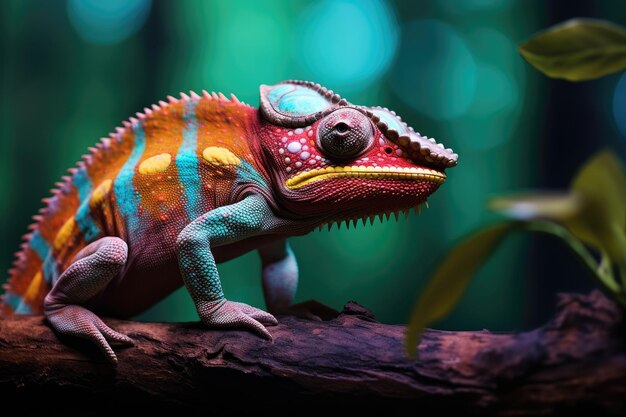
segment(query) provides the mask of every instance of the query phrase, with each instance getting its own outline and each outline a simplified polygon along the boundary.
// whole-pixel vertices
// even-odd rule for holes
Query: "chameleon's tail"
[[[9,271],[9,277],[7,282],[3,287],[5,291],[0,297],[0,315],[25,314],[43,314],[43,300],[58,277],[58,272],[60,268],[59,256],[74,235],[73,230],[67,228],[68,219],[72,219],[78,208],[80,199],[75,184],[80,173],[86,166],[84,162],[79,162],[78,167],[70,170],[70,175],[65,177],[51,190],[52,196],[43,200],[44,206],[37,215],[33,217],[34,222],[29,227],[29,232],[23,236],[23,240],[12,267]],[[65,236],[65,239],[59,240],[58,236]]]
[[[58,222],[62,225],[66,209],[60,210],[59,208],[65,205],[73,206],[67,194],[53,190],[53,196],[47,202],[46,206],[40,210],[40,214],[33,217],[34,221],[29,228],[29,233],[23,236],[23,242],[15,255],[15,260],[9,272],[8,282],[3,287],[5,292],[0,298],[0,315],[25,314],[41,314],[43,310],[43,300],[58,276],[58,266],[55,256],[54,245],[49,236],[53,236],[63,227],[58,227]],[[71,211],[76,209],[70,206]],[[51,210],[52,205],[56,210]],[[64,212],[60,214],[57,210]]]
[[[0,315],[3,316],[15,314],[38,314],[42,313],[43,307],[43,300],[47,293],[50,289],[51,285],[44,277],[44,267],[45,261],[39,256],[43,254],[44,248],[37,246],[41,238],[37,230],[24,236],[24,242],[19,250],[16,254],[16,259],[13,265],[9,272],[9,278],[7,283],[3,287],[5,292],[0,298]],[[45,252],[51,252],[48,248]]]

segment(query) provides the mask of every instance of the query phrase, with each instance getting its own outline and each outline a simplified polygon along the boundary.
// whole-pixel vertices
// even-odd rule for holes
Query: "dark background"
[[[172,93],[203,89],[234,93],[248,104],[258,104],[258,86],[292,78],[317,81],[358,104],[386,106],[397,111],[416,130],[442,141],[460,154],[460,165],[449,172],[449,180],[429,201],[431,207],[419,216],[348,230],[318,232],[291,240],[302,270],[298,300],[317,299],[338,309],[351,298],[372,309],[381,321],[404,324],[414,300],[435,266],[457,239],[497,218],[484,208],[488,197],[524,189],[565,189],[579,166],[596,151],[608,146],[624,157],[626,130],[626,74],[576,84],[546,78],[528,65],[517,52],[517,45],[544,28],[572,17],[595,17],[626,25],[626,1],[421,0],[417,1],[352,0],[186,1],[115,0],[25,1],[11,0],[0,3],[2,43],[0,122],[0,270],[7,271],[27,225],[51,187],[86,150],[129,116]],[[451,329],[515,330],[537,325],[551,313],[558,291],[587,291],[592,282],[558,240],[519,235],[509,239],[479,273],[454,313],[436,326]],[[252,253],[220,266],[226,297],[263,307],[258,256]],[[143,320],[173,321],[198,319],[187,292],[180,290],[139,318]]]

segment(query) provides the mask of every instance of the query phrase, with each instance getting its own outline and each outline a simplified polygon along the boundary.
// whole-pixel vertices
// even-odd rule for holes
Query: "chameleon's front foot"
[[[197,304],[198,312],[202,321],[210,327],[224,328],[241,327],[249,329],[255,332],[266,339],[272,340],[272,336],[264,326],[271,326],[279,324],[274,316],[266,312],[243,303],[223,300],[208,302],[201,302]]]

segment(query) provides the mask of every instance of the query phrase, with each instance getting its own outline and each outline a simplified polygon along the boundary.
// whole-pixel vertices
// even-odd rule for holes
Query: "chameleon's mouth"
[[[331,166],[329,167],[312,169],[309,171],[302,172],[286,180],[286,188],[295,189],[300,188],[314,182],[330,178],[356,178],[379,179],[387,179],[413,181],[419,180],[424,181],[428,181],[440,184],[444,182],[446,178],[446,173],[434,169],[419,167],[390,167],[356,166]]]

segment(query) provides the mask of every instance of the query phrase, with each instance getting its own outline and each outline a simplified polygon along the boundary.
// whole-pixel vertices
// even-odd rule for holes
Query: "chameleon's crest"
[[[260,85],[260,109],[264,117],[274,124],[287,127],[296,127],[308,125],[341,106],[346,106],[348,102],[332,91],[312,82],[290,80],[272,86]]]

